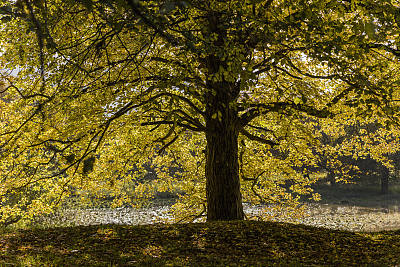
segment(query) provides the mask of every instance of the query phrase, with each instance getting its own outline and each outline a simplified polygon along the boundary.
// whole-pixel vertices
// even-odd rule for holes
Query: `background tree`
[[[35,188],[42,193],[35,198],[22,199],[19,203],[0,207],[4,218],[9,214],[39,214],[57,205],[76,188],[101,193],[112,189],[117,198],[115,205],[131,201],[122,189],[139,173],[125,171],[150,161],[157,164],[159,174],[172,163],[179,164],[183,171],[175,177],[161,176],[157,186],[164,191],[176,186],[185,192],[175,207],[187,207],[210,220],[235,220],[244,218],[242,200],[251,201],[267,196],[273,199],[283,192],[279,184],[288,177],[299,182],[292,190],[304,194],[311,181],[296,175],[290,167],[314,161],[309,142],[315,142],[312,124],[304,125],[309,117],[327,118],[356,110],[366,116],[386,115],[396,122],[397,115],[393,106],[398,93],[397,70],[388,67],[396,66],[398,29],[395,22],[398,17],[397,7],[387,1],[319,1],[242,0],[220,1],[215,0],[157,1],[121,0],[41,1],[2,1],[1,60],[4,70],[2,76],[8,85],[5,89],[8,102],[1,102],[2,117],[0,137],[1,157],[2,203],[6,203],[12,192]],[[151,186],[145,183],[135,186],[135,198],[140,199],[151,191]],[[255,191],[254,181],[260,181],[268,185],[264,191]]]
[[[398,156],[399,147],[398,136],[398,131],[390,127],[386,128],[373,117],[360,121],[357,117],[352,120],[348,118],[344,121],[339,121],[334,123],[336,126],[326,124],[320,127],[321,133],[319,138],[321,142],[319,147],[313,148],[318,159],[317,167],[326,172],[327,178],[331,185],[335,185],[338,182],[364,184],[379,182],[381,193],[385,194],[389,193],[389,179],[390,173],[395,174],[399,167]]]

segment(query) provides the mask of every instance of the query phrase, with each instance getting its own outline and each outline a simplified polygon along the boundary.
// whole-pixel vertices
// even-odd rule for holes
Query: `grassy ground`
[[[160,224],[139,226],[122,226],[114,225],[20,230],[0,233],[0,266],[194,266],[269,266],[273,265],[288,266],[336,266],[340,265],[353,266],[395,266],[400,264],[400,231],[392,231],[373,233],[355,233],[343,231],[337,231],[300,225],[266,222],[246,221],[244,222],[224,222],[200,224],[178,224],[164,225]]]

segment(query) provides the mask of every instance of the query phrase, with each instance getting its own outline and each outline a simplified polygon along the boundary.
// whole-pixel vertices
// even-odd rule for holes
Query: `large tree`
[[[208,220],[239,220],[244,218],[242,199],[251,200],[270,197],[279,190],[280,175],[295,176],[296,172],[287,167],[313,161],[312,151],[306,149],[314,134],[310,117],[331,118],[356,111],[369,116],[384,115],[396,121],[392,100],[398,93],[397,70],[390,67],[396,66],[398,35],[398,8],[389,1],[263,0],[187,0],[183,1],[97,0],[63,1],[55,0],[2,1],[1,56],[4,83],[0,133],[2,214],[35,214],[59,203],[64,197],[90,188],[98,193],[109,187],[120,193],[128,185],[125,177],[137,176],[143,163],[148,162],[157,165],[161,176],[164,166],[175,164],[183,171],[172,177],[163,176],[159,191],[181,186],[186,193],[180,197],[190,207],[196,206],[201,214],[206,212]],[[136,192],[146,192],[148,184],[135,182]],[[304,187],[292,187],[293,191],[304,192]],[[312,182],[304,177],[303,186]],[[118,196],[122,200],[129,195]]]

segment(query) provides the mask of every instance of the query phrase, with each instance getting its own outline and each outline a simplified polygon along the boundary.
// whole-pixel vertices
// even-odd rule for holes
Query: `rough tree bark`
[[[210,12],[207,17],[209,23],[204,36],[217,36],[212,42],[213,50],[209,53],[207,57],[200,59],[207,68],[207,74],[210,76],[206,83],[208,89],[205,94],[206,108],[206,142],[207,140],[205,173],[206,179],[207,215],[207,221],[224,220],[243,220],[244,218],[240,185],[238,154],[238,138],[240,127],[238,112],[236,103],[240,90],[240,84],[233,81],[228,81],[224,75],[219,75],[220,68],[227,69],[228,64],[222,55],[222,51],[227,47],[225,43],[227,36],[225,25],[220,20],[221,14]]]
[[[235,83],[225,82],[208,82],[209,90],[207,95],[206,116],[206,142],[207,140],[205,173],[206,179],[207,213],[207,221],[224,220],[243,220],[244,217],[240,187],[240,183],[238,153],[238,138],[240,127],[240,122],[236,105],[234,105],[238,95],[239,90]]]
[[[207,120],[207,129],[206,138],[207,142],[206,157],[206,184],[207,206],[207,221],[224,220],[243,220],[244,216],[240,188],[239,168],[238,157],[238,131],[236,126],[235,117],[228,108],[223,112],[219,111],[222,116]],[[218,111],[216,111],[209,114],[218,114]]]

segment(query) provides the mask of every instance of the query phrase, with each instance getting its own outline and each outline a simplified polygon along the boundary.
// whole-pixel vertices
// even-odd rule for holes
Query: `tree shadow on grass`
[[[17,265],[82,266],[206,266],[260,266],[297,264],[336,265],[361,265],[372,264],[385,266],[399,264],[400,242],[400,232],[357,233],[281,223],[246,221],[244,222],[220,222],[200,224],[189,224],[130,226],[113,225],[23,230],[14,233],[2,234],[1,239],[1,249],[0,266],[10,262]]]

